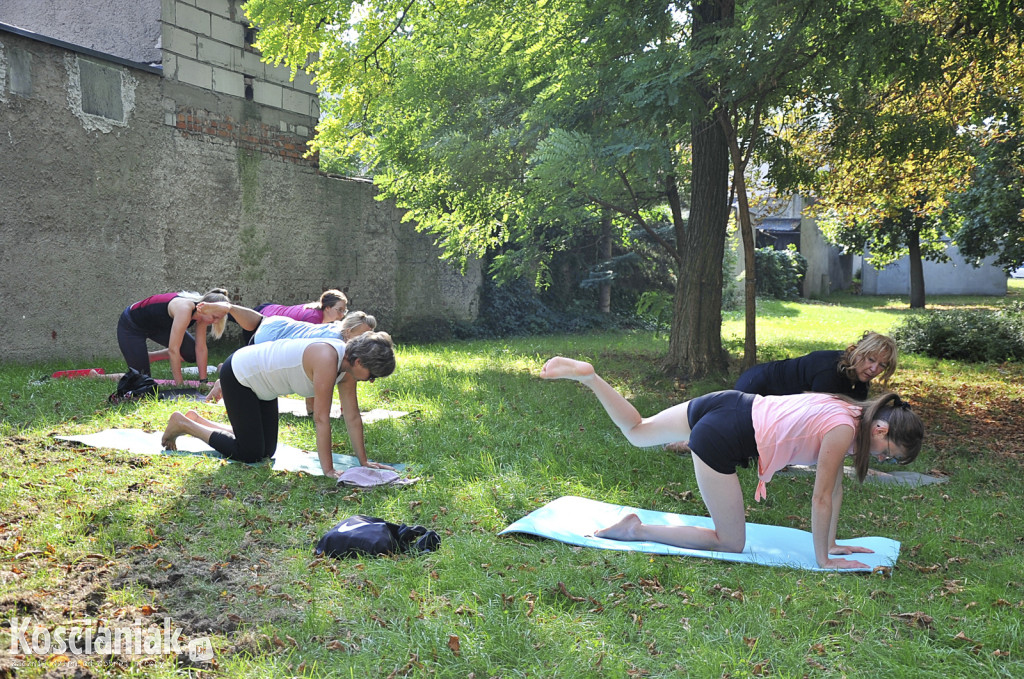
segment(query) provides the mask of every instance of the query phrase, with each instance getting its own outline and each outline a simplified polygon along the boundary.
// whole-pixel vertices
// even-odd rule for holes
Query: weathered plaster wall
[[[181,289],[201,290],[225,285],[241,303],[312,301],[325,287],[347,288],[353,307],[377,315],[383,329],[394,331],[432,317],[471,319],[476,316],[480,275],[478,267],[465,279],[440,262],[428,236],[416,233],[392,204],[375,201],[370,183],[329,178],[285,147],[287,137],[295,134],[286,122],[273,126],[265,106],[164,79],[159,73],[102,60],[0,29],[0,306],[6,313],[0,328],[0,360],[27,361],[62,357],[117,356],[114,328],[123,306],[150,294]],[[100,72],[121,99],[95,84],[76,82],[74,63],[79,74]],[[83,112],[83,99],[102,109],[123,110],[123,121]],[[233,126],[231,130],[185,123],[187,113]]]
[[[161,36],[161,0],[0,0],[0,21],[36,33],[139,63],[159,63],[161,58],[160,46]]]

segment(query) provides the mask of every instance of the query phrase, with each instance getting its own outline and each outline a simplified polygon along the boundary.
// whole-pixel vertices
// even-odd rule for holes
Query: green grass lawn
[[[495,535],[508,524],[558,496],[575,495],[665,511],[704,515],[690,461],[667,451],[630,447],[589,393],[572,382],[543,382],[535,376],[545,359],[558,353],[592,362],[646,414],[732,382],[735,373],[690,384],[665,378],[658,367],[668,341],[649,332],[621,332],[398,347],[399,368],[391,378],[360,386],[361,406],[415,411],[411,415],[366,426],[367,447],[373,459],[405,462],[420,480],[415,486],[358,492],[336,487],[330,480],[196,457],[140,456],[63,444],[51,436],[123,426],[161,431],[174,404],[153,401],[109,406],[110,381],[37,379],[67,365],[2,366],[0,378],[0,676],[619,677],[1024,677],[1024,373],[1021,364],[973,365],[903,356],[893,385],[922,414],[928,429],[923,452],[910,469],[949,475],[949,483],[919,488],[847,484],[839,537],[882,535],[902,541],[900,560],[890,575],[821,573],[715,561],[582,549],[528,537]],[[12,619],[29,619],[49,632],[81,620],[173,622],[189,638],[210,637],[215,660],[192,665],[184,656],[114,657],[45,658],[12,656],[8,651]],[[844,346],[868,329],[886,331],[908,312],[906,300],[842,295],[820,303],[760,302],[758,328],[761,360]],[[442,534],[441,550],[428,555],[344,560],[314,559],[312,546],[335,522],[358,513],[427,526]],[[764,503],[752,502],[755,475],[740,469],[750,521],[810,529],[811,477],[776,478]],[[313,449],[314,428],[308,419],[282,415],[282,441]],[[726,317],[722,336],[735,359],[742,347],[742,316]],[[1001,300],[941,298],[929,305],[996,305]],[[343,426],[335,428],[335,452],[351,452]],[[114,371],[117,360],[96,363]]]

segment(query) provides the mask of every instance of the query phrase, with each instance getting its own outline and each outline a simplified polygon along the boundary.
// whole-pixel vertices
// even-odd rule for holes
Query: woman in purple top
[[[166,293],[152,296],[128,306],[122,313],[117,326],[117,336],[119,347],[129,367],[150,375],[150,361],[169,360],[174,381],[179,384],[183,381],[181,370],[183,361],[197,362],[200,379],[206,379],[208,352],[205,338],[209,327],[215,340],[223,334],[226,323],[226,312],[216,307],[200,312],[196,305],[205,302],[229,302],[226,289],[216,288],[203,295],[193,292]],[[154,352],[148,352],[147,339],[167,348]],[[194,325],[194,335],[187,330]]]
[[[296,320],[314,324],[327,323],[341,320],[346,316],[348,299],[345,294],[339,290],[331,289],[322,293],[318,301],[299,305],[262,304],[255,306],[254,310],[260,313],[263,317],[284,316]],[[243,329],[243,345],[248,345],[252,339],[253,331]]]

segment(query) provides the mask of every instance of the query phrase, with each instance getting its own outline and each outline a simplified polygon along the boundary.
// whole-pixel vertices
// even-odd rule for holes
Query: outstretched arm
[[[333,465],[332,446],[332,428],[330,414],[331,398],[337,373],[338,351],[328,343],[315,343],[306,348],[303,353],[303,368],[311,374],[314,387],[314,409],[313,414],[318,458],[325,476],[336,478],[338,474]]]
[[[338,384],[339,399],[341,403],[342,411],[353,450],[361,465],[369,468],[388,469],[394,470],[390,466],[376,462],[369,462],[365,447],[363,425],[359,409],[357,393],[357,382],[351,373],[347,373]],[[328,394],[327,403],[330,409],[330,394]],[[316,406],[319,406],[319,398]]]
[[[196,304],[186,299],[177,297],[168,304],[168,311],[173,319],[167,346],[169,361],[173,379],[176,384],[183,383],[181,345],[189,325],[192,321],[192,315]],[[205,334],[206,325],[197,324],[197,334]]]
[[[226,302],[198,302],[197,309],[202,313],[208,313],[218,310],[224,313],[230,314],[239,325],[245,330],[250,331],[257,329],[264,318],[264,316],[255,310]]]
[[[599,376],[591,364],[561,357],[555,357],[546,362],[539,375],[545,379],[571,379],[579,382],[590,389],[595,394],[613,422],[633,445],[640,447],[660,445],[688,439],[690,431],[687,415],[688,402],[673,406],[649,418],[643,418],[632,404]]]
[[[826,568],[861,568],[867,565],[857,561],[830,557],[830,548],[834,547],[835,535],[842,494],[841,487],[845,454],[854,441],[854,429],[848,425],[840,425],[828,431],[822,440],[816,466],[816,473],[811,512],[812,537],[816,560],[819,567]]]

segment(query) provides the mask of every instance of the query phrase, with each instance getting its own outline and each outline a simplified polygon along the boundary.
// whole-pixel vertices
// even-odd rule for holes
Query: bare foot
[[[222,399],[222,392],[220,380],[217,380],[214,384],[210,391],[206,396],[205,401],[211,403],[215,403]]]
[[[595,531],[594,536],[607,539],[623,541],[634,541],[638,540],[637,534],[639,529],[643,524],[636,514],[632,513],[627,515],[614,525]]]
[[[176,445],[176,441],[177,437],[186,433],[185,424],[188,418],[180,412],[175,411],[171,415],[161,440],[161,444],[165,450],[169,450],[173,451],[177,450]]]
[[[665,445],[663,449],[670,451],[680,453],[688,453],[692,452],[688,444],[688,441],[681,441],[677,442],[671,443]]]
[[[562,357],[555,357],[548,360],[544,365],[540,373],[540,377],[544,379],[558,379],[565,378],[569,379],[580,380],[593,376],[595,373],[593,366],[588,363]]]

